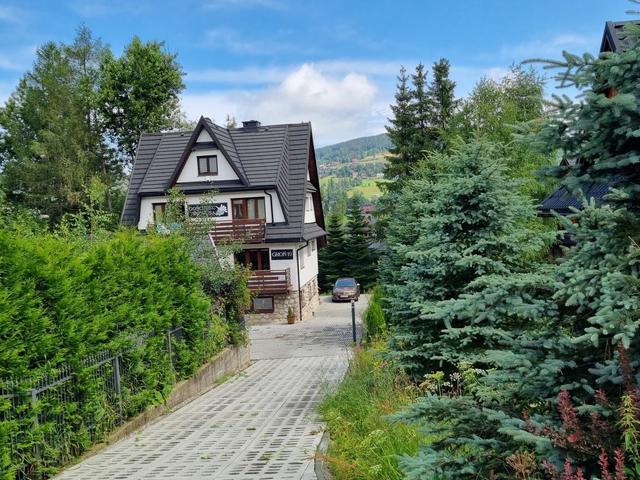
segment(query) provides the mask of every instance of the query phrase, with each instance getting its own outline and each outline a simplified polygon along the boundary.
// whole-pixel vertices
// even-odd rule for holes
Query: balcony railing
[[[248,287],[251,292],[255,294],[285,294],[291,292],[290,269],[284,270],[256,270],[252,271],[248,283]]]
[[[265,219],[236,219],[225,221],[216,221],[213,228],[209,233],[209,237],[212,242],[219,243],[232,243],[236,242],[243,243],[264,243],[265,239],[266,223]]]

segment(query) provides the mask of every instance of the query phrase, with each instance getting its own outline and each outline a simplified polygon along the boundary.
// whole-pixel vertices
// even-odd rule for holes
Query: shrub
[[[90,241],[83,236],[68,234],[22,234],[16,229],[0,231],[0,380],[0,394],[10,394],[0,398],[0,479],[13,479],[15,469],[21,469],[29,477],[52,475],[59,466],[89,447],[123,419],[137,414],[150,405],[162,402],[177,380],[190,376],[204,362],[228,343],[231,330],[237,338],[236,328],[229,327],[244,299],[226,294],[224,303],[212,305],[212,297],[239,288],[221,283],[208,293],[203,290],[201,268],[194,260],[187,241],[180,235],[142,235],[130,229],[95,237]],[[108,383],[113,381],[113,364],[109,361],[99,366],[97,360],[119,353],[122,395],[118,397]],[[63,381],[39,395],[35,404],[31,403],[30,391],[36,386],[43,386],[70,375],[72,379]]]
[[[382,295],[380,287],[374,287],[369,304],[363,315],[363,319],[365,327],[366,339],[368,343],[384,335],[387,331],[387,327],[383,309],[382,306]]]
[[[398,456],[405,454],[413,455],[417,452],[418,446],[426,440],[415,427],[392,421],[387,417],[415,400],[416,390],[398,367],[384,359],[384,341],[375,341],[370,349],[356,348],[347,376],[335,392],[327,396],[320,408],[321,413],[331,436],[331,441],[327,458],[336,479],[380,479],[389,480],[403,478],[398,466]]]

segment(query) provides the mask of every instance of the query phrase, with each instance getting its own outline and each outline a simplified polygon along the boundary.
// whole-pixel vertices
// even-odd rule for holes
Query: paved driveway
[[[315,479],[312,457],[322,435],[322,427],[316,412],[316,406],[331,385],[335,385],[345,372],[351,339],[351,317],[349,304],[332,304],[325,297],[313,320],[292,325],[267,325],[251,327],[252,357],[255,361],[243,372],[129,437],[109,447],[59,475],[59,480],[114,480],[118,479],[157,480],[211,479],[220,480],[263,479],[284,480]],[[368,299],[363,295],[357,305],[357,319]]]

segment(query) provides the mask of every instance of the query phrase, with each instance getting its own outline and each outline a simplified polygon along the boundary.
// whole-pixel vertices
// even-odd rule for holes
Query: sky
[[[401,64],[412,70],[419,61],[429,66],[443,56],[451,61],[457,96],[466,96],[481,77],[501,78],[512,64],[531,58],[559,58],[563,49],[575,53],[598,53],[605,21],[631,19],[626,12],[635,6],[627,0],[366,0],[208,0],[171,2],[156,0],[70,0],[62,1],[0,0],[0,102],[4,102],[33,62],[38,46],[48,41],[72,42],[77,26],[85,24],[118,55],[135,34],[144,40],[162,41],[183,67],[186,87],[181,98],[182,108],[190,120],[205,115],[223,124],[228,113],[239,121],[257,118],[262,124],[311,121],[317,146],[383,132],[393,100],[396,78]]]

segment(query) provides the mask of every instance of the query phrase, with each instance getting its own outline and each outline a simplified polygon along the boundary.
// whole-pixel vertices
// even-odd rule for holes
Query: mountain
[[[392,146],[387,134],[382,134],[358,138],[316,149],[316,159],[319,164],[334,163],[349,163],[354,159],[361,159],[388,151]]]

